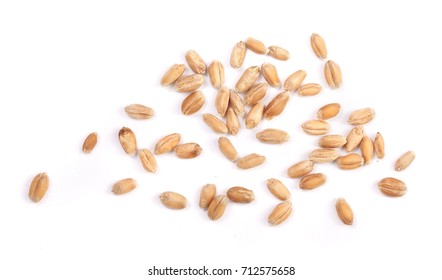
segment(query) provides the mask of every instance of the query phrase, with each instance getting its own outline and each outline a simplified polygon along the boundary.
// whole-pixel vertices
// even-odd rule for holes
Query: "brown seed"
[[[167,86],[174,83],[177,79],[181,77],[185,70],[185,65],[183,64],[175,64],[171,66],[163,76],[161,80],[161,85],[166,86]]]
[[[360,125],[365,124],[369,122],[373,119],[375,115],[375,111],[373,109],[369,108],[364,108],[352,112],[350,115],[348,119],[348,122],[353,125]]]
[[[112,189],[112,194],[113,192],[116,196],[117,195],[125,194],[135,189],[137,185],[136,181],[134,179],[130,178],[126,178],[116,182],[113,186]]]
[[[34,202],[39,202],[44,196],[49,186],[49,179],[47,173],[38,173],[33,179],[30,185],[29,192],[28,194],[30,199]]]
[[[173,133],[173,134],[168,135],[159,140],[155,147],[154,154],[162,154],[173,151],[179,143],[181,139],[181,135],[177,133]]]
[[[258,102],[252,107],[246,115],[245,120],[245,122],[246,128],[251,129],[256,127],[262,119],[264,111],[264,106],[262,103]]]
[[[178,92],[192,92],[197,90],[203,85],[204,81],[204,76],[200,74],[190,74],[192,75],[183,76],[178,79],[175,83],[175,87]]]
[[[227,196],[231,201],[239,203],[249,203],[253,201],[255,197],[253,191],[240,186],[236,186],[231,188],[226,192]]]
[[[167,207],[171,209],[184,209],[187,205],[187,200],[184,196],[180,194],[175,192],[167,191],[168,192],[163,192],[159,197],[162,204]]]
[[[288,219],[292,212],[292,203],[289,201],[285,201],[283,202],[278,204],[272,211],[268,217],[268,220],[269,224],[274,225],[278,225],[282,223]]]
[[[228,108],[226,116],[226,125],[228,129],[228,132],[233,135],[237,135],[240,129],[240,125],[238,117],[232,108]]]
[[[326,120],[334,117],[339,113],[340,109],[340,104],[338,103],[332,103],[325,105],[318,110],[317,114],[317,118],[321,120]]]
[[[206,65],[204,61],[197,52],[193,50],[186,51],[185,58],[189,66],[192,70],[194,72],[197,74],[202,74],[203,76],[206,72]]]
[[[203,209],[207,209],[215,197],[216,195],[216,185],[212,184],[206,184],[202,189],[200,193],[199,206],[199,207]]]
[[[255,83],[259,78],[260,72],[260,68],[257,66],[252,66],[248,68],[247,68],[237,82],[235,88],[236,92],[243,93],[249,90]]]
[[[223,86],[218,90],[215,100],[215,107],[218,113],[221,117],[224,117],[226,114],[229,103],[230,95],[229,89],[227,87]]]
[[[368,164],[372,161],[374,154],[374,148],[372,140],[368,136],[364,136],[361,142],[360,146],[361,154],[364,160],[364,164]]]
[[[201,154],[202,150],[201,146],[196,143],[184,143],[186,144],[181,144],[176,146],[175,151],[176,156],[179,158],[185,159],[189,159],[197,157]]]
[[[266,158],[264,156],[254,153],[253,153],[238,159],[236,162],[237,167],[241,169],[247,169],[256,167],[264,163]]]
[[[152,118],[155,114],[154,110],[153,109],[140,104],[132,104],[130,105],[125,107],[125,111],[128,116],[134,119],[143,120]]]
[[[240,97],[238,93],[237,93],[232,89],[229,90],[230,95],[229,100],[229,105],[234,111],[238,116],[243,116],[245,112],[244,105],[242,98]]]
[[[306,72],[303,70],[298,70],[292,74],[285,80],[284,85],[284,90],[292,92],[292,91],[296,91],[301,84],[304,80],[306,76]]]
[[[280,144],[285,142],[289,140],[290,137],[288,133],[282,130],[270,128],[257,133],[256,138],[260,141],[264,143],[275,144]]]
[[[266,181],[268,189],[275,197],[283,201],[290,199],[291,194],[290,193],[286,186],[279,180],[274,178],[271,178]]]
[[[137,144],[136,137],[132,130],[130,128],[124,127],[120,129],[119,134],[119,140],[122,147],[126,154],[131,155],[136,155],[137,151]]]
[[[268,49],[268,55],[276,59],[285,61],[289,59],[290,58],[290,54],[289,51],[281,47],[277,46],[270,46]]]
[[[237,152],[235,148],[229,139],[225,137],[219,137],[218,142],[218,146],[221,152],[225,157],[231,161],[235,161],[236,160],[238,156]]]
[[[374,146],[374,148],[375,152],[378,159],[380,159],[384,158],[385,153],[384,148],[384,140],[382,135],[378,132],[377,133],[375,137]]]
[[[321,137],[318,142],[319,146],[323,148],[339,148],[343,146],[347,143],[347,141],[345,137],[340,135],[327,135],[322,137]]]
[[[208,69],[208,73],[209,77],[211,83],[214,88],[218,89],[223,85],[225,77],[224,72],[224,68],[220,61],[215,60],[209,65]]]
[[[195,91],[187,96],[183,101],[181,105],[181,110],[184,115],[191,115],[199,111],[203,106],[205,102],[205,98],[202,92],[200,91]]]
[[[287,173],[290,178],[297,178],[302,177],[308,174],[313,170],[314,166],[314,162],[311,160],[304,160],[302,161],[297,163],[288,168]]]
[[[314,135],[323,135],[327,133],[328,133],[330,126],[327,122],[320,120],[311,120],[307,121],[302,124],[302,128],[307,134]]]
[[[325,79],[329,87],[333,89],[336,89],[340,87],[342,83],[342,74],[339,65],[334,62],[330,60],[325,64],[324,69],[324,73]]]
[[[261,66],[261,71],[262,75],[268,84],[273,87],[278,88],[281,86],[280,78],[279,77],[275,66],[269,63],[263,63]]]
[[[157,169],[157,163],[155,158],[153,154],[147,149],[143,149],[139,151],[139,158],[141,162],[144,169],[150,172],[155,173]]]
[[[364,163],[364,158],[358,154],[354,153],[351,153],[344,156],[338,157],[336,160],[336,165],[341,169],[346,170],[350,170],[355,169],[361,167]]]
[[[258,54],[267,54],[269,50],[267,48],[261,41],[249,37],[246,41],[245,43],[247,48],[254,52]]]
[[[327,56],[327,50],[325,42],[321,36],[315,33],[313,33],[310,38],[311,44],[312,49],[316,56],[320,59],[325,59]]]
[[[308,84],[304,84],[298,87],[298,94],[301,96],[312,96],[316,95],[320,93],[322,89],[321,85],[320,85],[316,83],[306,83]]]
[[[290,98],[290,92],[286,91],[280,93],[272,99],[266,107],[263,115],[265,119],[270,120],[277,116],[279,116],[284,110]]]
[[[340,198],[336,201],[336,205],[335,205],[338,216],[343,223],[347,225],[352,225],[353,223],[353,212],[351,208],[344,198]]]
[[[221,133],[225,134],[228,133],[228,129],[225,123],[216,117],[211,114],[207,113],[205,114],[203,114],[203,120],[214,132]]]
[[[408,151],[399,158],[395,163],[394,167],[396,171],[401,171],[405,169],[414,161],[415,157],[415,153],[412,151]]]
[[[316,173],[314,174],[309,174],[303,177],[302,178],[299,183],[299,187],[302,189],[307,190],[311,190],[321,186],[326,183],[326,175],[322,173]]]
[[[389,177],[383,179],[378,183],[378,187],[381,192],[388,196],[397,197],[403,196],[407,191],[407,187],[405,183],[402,181],[395,178]]]
[[[309,155],[309,159],[314,162],[317,163],[332,162],[336,160],[340,155],[339,151],[335,150],[336,149],[324,148],[318,148],[320,149],[313,150]]]
[[[252,106],[263,99],[266,95],[267,91],[267,83],[257,83],[251,88],[250,88],[244,96],[245,105]]]
[[[350,152],[357,148],[360,144],[363,138],[364,134],[364,130],[362,126],[356,126],[358,127],[354,127],[350,132],[347,137],[347,142],[345,146],[345,150],[348,152]]]
[[[231,67],[235,68],[239,68],[242,67],[243,64],[245,59],[246,53],[246,46],[245,42],[241,41],[236,44],[235,45],[232,51],[230,59],[230,63]]]
[[[207,212],[209,219],[213,220],[217,220],[222,217],[226,209],[228,203],[228,199],[226,195],[218,195],[213,199],[208,208],[208,212]]]
[[[95,132],[93,132],[88,135],[85,140],[82,147],[82,151],[85,153],[89,153],[93,150],[97,143],[98,137],[97,133]]]

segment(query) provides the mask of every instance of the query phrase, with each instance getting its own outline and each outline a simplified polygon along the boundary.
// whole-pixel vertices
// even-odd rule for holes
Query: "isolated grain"
[[[338,216],[343,223],[347,225],[352,225],[353,223],[353,212],[351,208],[347,202],[344,198],[339,198],[336,202],[335,206]]]
[[[340,155],[339,151],[334,149],[326,148],[320,148],[312,151],[309,155],[309,159],[314,162],[317,163],[332,162],[336,160]]]
[[[140,162],[141,162],[144,169],[150,172],[155,173],[157,169],[157,163],[155,158],[151,151],[147,149],[143,149],[139,151],[139,156]]]
[[[173,133],[166,136],[159,140],[155,147],[154,154],[162,154],[173,151],[179,143],[181,139],[181,135],[177,133]]]
[[[245,112],[244,104],[242,98],[238,95],[240,94],[236,93],[233,89],[230,89],[229,92],[230,95],[229,100],[229,105],[235,112],[239,117],[243,116]]]
[[[290,92],[286,91],[280,93],[272,99],[269,103],[265,108],[264,113],[263,115],[265,119],[270,120],[277,116],[279,116],[284,110],[290,98]]]
[[[244,99],[245,105],[252,106],[263,99],[266,96],[268,83],[257,83],[249,89],[245,95],[244,94]]]
[[[283,201],[290,199],[291,194],[290,193],[286,186],[279,180],[274,178],[271,178],[266,181],[266,182],[268,190],[277,198]]]
[[[177,79],[181,77],[185,70],[185,65],[183,64],[174,64],[169,68],[163,76],[161,80],[161,85],[166,86],[167,86],[174,83]]]
[[[38,202],[43,198],[46,193],[49,186],[49,179],[47,173],[38,173],[33,179],[30,185],[28,196],[34,202]]]
[[[263,63],[261,66],[261,71],[262,75],[268,84],[273,87],[278,88],[281,86],[280,77],[279,79],[278,73],[275,66],[269,63]]]
[[[201,146],[196,143],[184,143],[186,144],[181,144],[177,145],[175,149],[175,153],[178,158],[187,159],[189,159],[197,157],[201,154],[202,150]]]
[[[248,203],[252,202],[255,198],[254,192],[251,190],[243,187],[237,186],[236,186],[229,189],[228,190],[226,194],[229,199],[234,202],[241,203]]]
[[[226,195],[218,195],[213,199],[208,208],[207,214],[208,214],[209,219],[213,220],[217,220],[221,218],[223,215],[226,209],[228,203],[228,199]]]
[[[324,73],[325,79],[329,87],[333,89],[336,89],[340,87],[342,83],[342,73],[340,68],[338,64],[333,61],[330,60],[325,64],[324,69]]]
[[[354,153],[351,153],[337,158],[335,162],[337,166],[341,169],[346,170],[350,170],[358,168],[364,165],[364,158],[358,154]]]
[[[312,174],[309,174],[303,177],[302,178],[299,183],[299,187],[302,189],[307,190],[311,190],[321,186],[324,185],[327,179],[326,175],[322,173],[316,173]]]
[[[357,148],[360,144],[363,138],[364,134],[364,130],[362,126],[356,126],[358,127],[354,127],[349,133],[347,137],[347,142],[345,146],[345,150],[348,152],[350,152]]]
[[[205,98],[203,93],[200,91],[195,91],[187,96],[183,101],[181,105],[181,110],[184,115],[191,115],[199,111],[203,106],[205,102]]]
[[[248,169],[256,167],[264,163],[267,157],[254,153],[248,155],[238,159],[236,162],[237,167],[241,169]]]
[[[224,117],[226,115],[227,109],[229,105],[230,93],[228,88],[224,86],[222,86],[218,91],[215,100],[215,107],[218,113],[221,117]]]
[[[240,123],[238,117],[232,108],[228,108],[226,116],[226,125],[229,133],[236,136],[240,129]]]
[[[327,122],[320,120],[311,120],[304,122],[301,126],[302,128],[307,134],[312,135],[323,135],[329,132],[330,126]]]
[[[274,225],[278,225],[282,223],[288,219],[292,212],[292,203],[289,201],[284,201],[276,206],[268,216],[268,220],[269,224]]]
[[[232,161],[234,161],[237,159],[238,155],[238,154],[235,148],[229,139],[225,137],[219,137],[218,141],[218,145],[219,149],[224,156],[228,159]]]
[[[212,184],[207,184],[201,189],[199,203],[199,207],[203,209],[207,209],[215,197],[216,195],[216,185]]]
[[[304,80],[306,76],[306,72],[303,70],[299,70],[295,72],[288,77],[287,78],[284,83],[284,90],[292,92],[292,91],[296,91],[300,85],[301,85]]]
[[[203,114],[203,120],[214,132],[221,133],[225,134],[228,133],[228,129],[225,123],[216,117],[211,114],[207,113],[205,114]]]
[[[413,151],[409,151],[404,154],[396,161],[394,166],[396,171],[401,171],[405,169],[414,161],[415,157],[415,153]]]
[[[368,164],[371,163],[372,160],[374,155],[374,148],[373,141],[368,136],[364,136],[361,142],[360,146],[361,154],[364,160],[364,164]]]
[[[301,96],[312,96],[316,95],[320,93],[322,89],[321,85],[316,83],[309,83],[305,84],[302,84],[302,85],[298,87],[298,94]]]
[[[88,135],[84,141],[82,148],[82,151],[85,153],[89,153],[93,150],[97,143],[98,138],[98,134],[95,132],[93,132]]]
[[[257,66],[252,66],[248,68],[247,68],[236,83],[235,90],[240,93],[243,93],[248,91],[255,83],[259,78],[260,72],[260,68]]]
[[[325,105],[318,110],[317,114],[317,118],[321,120],[326,120],[335,117],[340,111],[340,107],[341,107],[339,103],[332,103]]]
[[[289,140],[290,137],[288,133],[285,131],[278,129],[269,128],[257,133],[256,138],[260,141],[264,143],[275,144],[280,144],[285,142]]]
[[[327,135],[322,137],[321,137],[318,142],[318,145],[323,148],[338,148],[342,147],[347,143],[347,139],[343,136],[339,135]]]
[[[361,125],[365,124],[369,122],[373,119],[375,115],[375,111],[373,109],[369,108],[365,108],[357,110],[356,110],[351,113],[348,119],[348,122],[352,125]]]
[[[189,66],[192,70],[194,72],[197,74],[202,74],[203,76],[206,72],[206,65],[204,61],[201,57],[197,52],[193,50],[186,51],[185,58]]]
[[[374,146],[375,153],[378,159],[380,159],[384,158],[385,154],[384,139],[382,135],[378,132],[377,133],[375,137]]]
[[[245,120],[245,122],[246,128],[251,129],[256,127],[262,119],[263,117],[264,110],[264,106],[262,103],[258,102],[252,107],[246,115]]]
[[[277,46],[270,46],[268,49],[268,55],[276,59],[284,61],[288,60],[290,58],[290,54],[289,51],[281,47]]]
[[[136,181],[134,179],[130,178],[126,178],[118,181],[113,185],[112,190],[112,194],[113,192],[116,196],[117,195],[125,194],[135,189],[137,185]]]
[[[319,34],[313,33],[311,36],[310,40],[312,49],[315,54],[319,59],[323,59],[327,58],[327,50],[325,42],[321,36]]]
[[[180,209],[184,209],[187,205],[187,199],[182,195],[178,193],[170,191],[167,191],[162,193],[159,197],[160,200],[163,205],[171,209],[176,209],[176,210]]]
[[[155,114],[154,110],[152,108],[139,104],[132,104],[130,105],[125,107],[125,111],[128,116],[134,119],[140,120],[144,120],[152,118]]]
[[[267,54],[269,50],[267,48],[264,43],[256,39],[249,37],[246,41],[245,43],[248,49],[258,54]]]
[[[230,63],[231,67],[235,68],[239,68],[242,67],[243,64],[245,59],[246,53],[247,48],[245,42],[241,41],[237,43],[232,50],[231,56],[230,59]]]
[[[297,178],[302,177],[308,174],[313,170],[314,166],[314,162],[311,160],[304,160],[295,164],[288,168],[287,173],[290,178]]]
[[[398,179],[390,177],[388,177],[383,179],[378,183],[378,187],[381,192],[388,196],[394,197],[398,197],[402,196],[407,192],[407,188],[406,184],[402,181]]]
[[[211,83],[214,88],[218,89],[224,84],[225,76],[224,72],[224,68],[221,62],[215,60],[209,65],[208,69],[208,73],[209,77]]]
[[[178,92],[192,92],[197,90],[203,85],[204,81],[204,76],[200,74],[190,74],[192,75],[183,76],[178,79],[175,83],[175,87]]]
[[[137,144],[136,137],[134,133],[130,128],[124,127],[120,129],[119,134],[119,140],[122,147],[126,154],[131,155],[136,155],[137,151]]]

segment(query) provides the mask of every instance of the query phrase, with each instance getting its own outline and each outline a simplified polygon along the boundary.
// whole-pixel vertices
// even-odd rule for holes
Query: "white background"
[[[296,277],[260,277],[268,279],[440,279],[441,238],[440,219],[441,208],[440,163],[440,70],[442,45],[440,39],[441,15],[435,1],[370,1],[363,4],[346,1],[110,1],[0,1],[0,118],[1,122],[0,247],[0,279],[195,279],[191,277],[147,277],[148,269],[154,266],[229,268],[240,270],[235,276],[204,279],[256,279],[252,276],[241,276],[241,266],[295,266]],[[252,170],[239,170],[217,150],[217,136],[202,123],[202,112],[215,112],[213,104],[216,91],[207,84],[203,89],[207,103],[195,116],[182,116],[179,107],[185,95],[159,85],[160,78],[170,65],[184,62],[184,52],[195,48],[208,63],[214,59],[222,60],[226,69],[226,86],[233,87],[243,69],[234,70],[227,64],[233,44],[250,36],[287,48],[291,53],[291,60],[283,62],[248,52],[244,67],[270,62],[276,65],[282,79],[300,68],[308,71],[306,82],[318,82],[324,86],[323,92],[314,97],[301,97],[294,93],[284,113],[272,121],[265,121],[255,130],[242,129],[236,137],[229,137],[242,155],[255,152],[268,156],[265,164]],[[351,128],[345,121],[352,110],[370,106],[376,110],[376,119],[364,128],[372,138],[379,130],[386,140],[386,157],[358,170],[341,171],[331,164],[316,165],[315,172],[324,172],[329,178],[325,185],[313,191],[300,191],[298,181],[287,177],[286,168],[305,158],[316,145],[318,138],[304,134],[299,125],[314,117],[317,109],[330,102],[341,102],[342,110],[338,117],[330,121],[333,133],[346,135]],[[190,160],[178,160],[173,154],[157,156],[158,174],[145,173],[137,159],[124,154],[116,137],[121,126],[131,127],[137,135],[140,148],[152,148],[162,136],[175,132],[181,133],[183,142],[198,142],[204,150],[200,157]],[[230,204],[222,219],[212,223],[198,206],[199,191],[205,183],[215,183],[220,193],[237,184],[255,190],[256,201],[249,205]],[[292,192],[293,216],[284,225],[272,227],[267,224],[267,215],[279,201],[269,194],[264,181],[272,176],[282,180]],[[326,86],[322,73],[323,63],[310,50],[309,38],[312,31],[321,34],[327,43],[330,58],[340,64],[343,74],[343,88],[333,91]],[[388,175],[406,181],[409,190],[403,198],[387,198],[378,191],[376,183]],[[50,188],[41,203],[33,203],[26,197],[33,175],[44,171],[50,175]],[[292,139],[283,145],[264,145],[255,139],[255,132],[271,127],[285,129]],[[188,197],[189,207],[181,212],[165,209],[157,196],[166,189],[176,191]],[[123,107],[132,103],[141,103],[156,109],[156,117],[146,121],[135,121],[125,116]],[[350,228],[340,222],[334,210],[335,198],[346,197],[355,214],[355,224]],[[115,196],[110,192],[113,182],[126,177],[136,178],[139,187],[125,196]],[[407,150],[415,150],[417,160],[401,174],[393,170],[394,160]],[[83,139],[92,131],[99,132],[99,143],[90,155],[80,152]],[[280,91],[270,88],[265,102]]]

